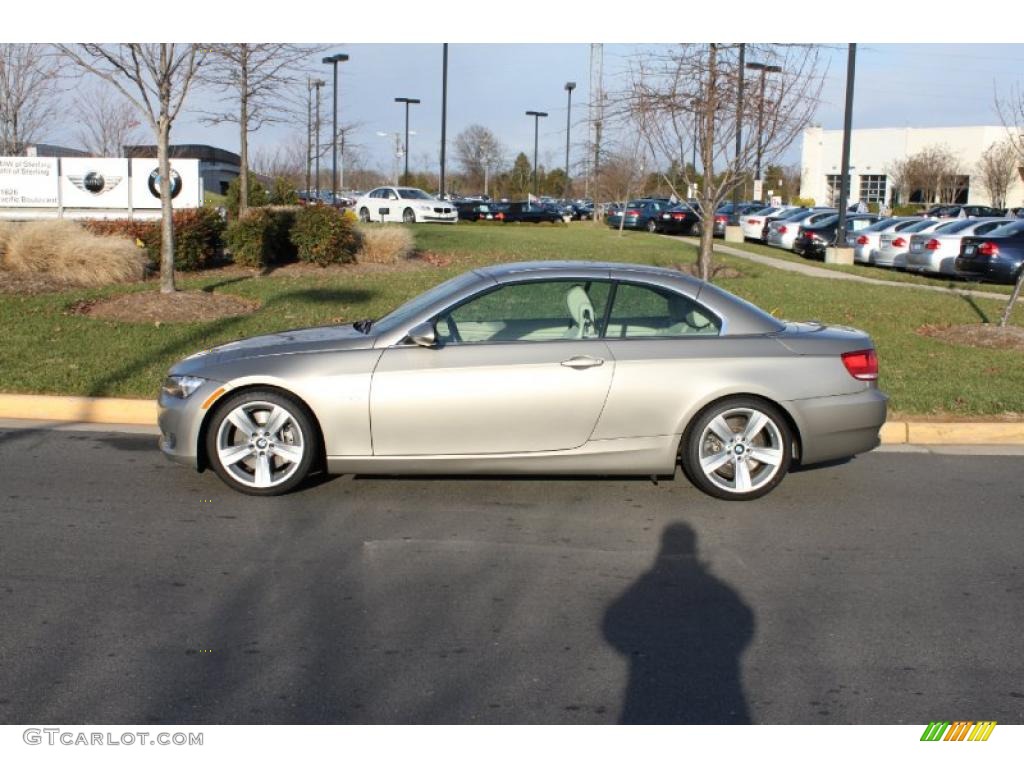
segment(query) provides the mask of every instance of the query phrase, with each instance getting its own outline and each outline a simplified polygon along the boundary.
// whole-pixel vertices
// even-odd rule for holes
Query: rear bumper
[[[956,257],[954,264],[956,273],[965,276],[978,277],[995,282],[1011,283],[1015,281],[1016,276],[1022,267],[1024,261],[1012,262],[1000,259],[985,259]]]
[[[855,394],[797,400],[786,403],[800,430],[802,441],[801,464],[810,464],[848,457],[874,449],[880,444],[879,431],[886,419],[888,397],[876,387],[866,387],[863,391]]]

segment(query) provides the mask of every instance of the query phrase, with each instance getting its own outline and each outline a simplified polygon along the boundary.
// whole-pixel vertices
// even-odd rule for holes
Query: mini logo
[[[154,169],[149,176],[148,183],[149,190],[154,197],[160,199],[160,191],[159,187],[160,181],[160,176],[159,169]],[[173,200],[180,193],[182,185],[181,179],[177,171],[171,168],[170,191],[170,196]]]
[[[103,194],[113,189],[119,185],[123,178],[120,176],[114,176],[106,177],[96,171],[91,171],[82,176],[74,175],[68,175],[69,181],[78,189],[96,196]]]
[[[937,721],[932,721],[926,728],[920,740],[925,741],[987,741],[992,732],[997,724],[995,721]]]

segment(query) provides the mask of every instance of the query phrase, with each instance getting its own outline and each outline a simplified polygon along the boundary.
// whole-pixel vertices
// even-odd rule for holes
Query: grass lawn
[[[696,250],[687,242],[639,233],[619,233],[587,222],[568,226],[461,224],[456,227],[421,225],[414,228],[418,249],[434,254],[442,267],[422,263],[399,271],[346,268],[299,276],[254,276],[236,271],[179,276],[182,288],[231,293],[260,301],[263,307],[251,315],[201,323],[152,325],[101,320],[68,312],[73,303],[129,291],[156,290],[154,283],[30,296],[0,295],[0,387],[3,391],[144,397],[154,397],[168,367],[183,355],[239,337],[295,327],[377,317],[434,284],[474,266],[501,261],[536,259],[583,259],[648,263],[665,266],[692,262]],[[783,272],[741,259],[717,256],[717,261],[740,270],[742,276],[718,280],[721,286],[782,317],[853,325],[871,333],[880,351],[882,388],[891,395],[893,411],[903,414],[931,414],[964,417],[1024,412],[1024,359],[1019,352],[961,347],[918,335],[914,330],[922,326],[976,323],[997,320],[1002,302],[813,278]],[[1024,308],[1015,313],[1020,324]]]

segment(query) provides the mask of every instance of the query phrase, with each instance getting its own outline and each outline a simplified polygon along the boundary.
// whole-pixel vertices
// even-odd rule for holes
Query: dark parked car
[[[838,225],[838,214],[806,227],[801,227],[794,243],[793,248],[794,252],[808,258],[823,258],[827,247],[835,244]],[[852,245],[853,239],[850,235],[863,229],[880,220],[880,216],[876,214],[852,214],[846,218],[847,244]]]
[[[466,221],[493,220],[495,216],[495,206],[489,203],[477,201],[460,201],[455,203],[459,220]]]
[[[1015,221],[999,227],[982,237],[964,237],[961,242],[960,254],[955,260],[954,266],[957,273],[963,277],[987,280],[992,282],[1013,283],[1019,278],[1024,265],[1024,221]]]
[[[763,203],[725,203],[716,210],[716,214],[722,214],[728,217],[726,224],[730,226],[738,226],[740,217],[765,207]]]
[[[650,232],[658,232],[661,214],[671,206],[667,200],[659,199],[641,199],[629,201],[623,209],[617,210],[609,214],[606,218],[606,222],[611,228],[644,229]]]
[[[680,204],[661,212],[657,230],[668,234],[692,234],[700,219],[699,213],[691,206],[687,204]]]
[[[495,220],[501,220],[507,223],[515,222],[532,223],[541,223],[546,222],[559,223],[563,221],[561,212],[551,207],[537,203],[523,202],[514,202],[508,204],[503,210],[499,210],[495,215]]]
[[[577,220],[581,221],[586,220],[592,220],[594,216],[594,205],[591,203],[580,203],[578,202],[571,205],[573,220]]]

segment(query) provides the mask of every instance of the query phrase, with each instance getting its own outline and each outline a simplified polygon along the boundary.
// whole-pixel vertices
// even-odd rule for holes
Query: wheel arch
[[[206,447],[208,431],[216,414],[227,400],[241,393],[257,390],[273,392],[294,401],[302,408],[312,424],[316,432],[315,438],[318,446],[318,458],[312,469],[326,469],[326,455],[325,442],[322,427],[315,413],[305,400],[294,392],[284,387],[269,383],[250,382],[243,385],[227,390],[204,414],[196,439],[197,470],[202,472],[210,468],[209,458]]]
[[[793,460],[798,463],[802,454],[803,439],[800,427],[792,412],[781,402],[758,392],[746,391],[736,391],[725,393],[718,393],[712,397],[702,402],[692,409],[682,422],[680,431],[680,439],[677,449],[677,459],[681,458],[683,454],[694,425],[705,412],[724,401],[735,398],[749,398],[762,401],[778,410],[785,419],[793,437]]]

